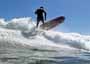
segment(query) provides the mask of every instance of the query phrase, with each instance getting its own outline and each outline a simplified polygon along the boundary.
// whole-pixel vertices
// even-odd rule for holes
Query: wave
[[[9,48],[13,48],[11,47],[16,48],[27,48],[25,49],[33,47],[41,49],[43,48],[50,49],[66,48],[71,49],[75,48],[78,49],[90,50],[90,35],[83,35],[76,33],[65,33],[61,32],[49,31],[42,30],[42,31],[38,29],[37,31],[35,28],[35,24],[36,23],[32,22],[31,17],[26,17],[28,18],[15,18],[10,21],[5,21],[4,19],[0,19],[0,48],[6,48],[4,47]]]

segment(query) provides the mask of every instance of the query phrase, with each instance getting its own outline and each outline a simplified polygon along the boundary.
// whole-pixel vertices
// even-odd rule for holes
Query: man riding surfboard
[[[45,11],[43,6],[40,7],[40,8],[35,11],[35,13],[37,16],[37,23],[36,25],[37,29],[40,21],[43,23],[44,26],[44,22],[46,19],[46,11]]]

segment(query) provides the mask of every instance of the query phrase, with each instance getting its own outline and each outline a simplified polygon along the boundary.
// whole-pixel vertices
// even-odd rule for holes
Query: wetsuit
[[[38,27],[40,20],[43,24],[44,26],[44,20],[46,20],[46,12],[42,9],[37,9],[35,12],[36,15],[37,13],[37,23],[36,27]]]

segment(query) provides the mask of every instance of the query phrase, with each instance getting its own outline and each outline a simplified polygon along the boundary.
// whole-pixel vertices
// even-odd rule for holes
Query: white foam
[[[40,33],[36,34],[35,33],[37,33],[37,31],[35,31],[35,26],[33,22],[32,22],[30,17],[26,17],[28,18],[17,18],[10,20],[12,21],[7,22],[4,20],[0,19],[0,47],[12,47],[16,48],[14,47],[19,48],[30,48],[32,46],[38,48],[48,48],[46,49],[54,47],[57,48],[67,48],[69,49],[72,48],[70,49],[74,48],[88,50],[90,50],[90,38],[89,34],[87,37],[87,35],[83,35],[76,33],[64,33],[60,32],[48,31],[40,31]],[[34,33],[34,34],[33,36],[33,31]],[[26,33],[23,33],[24,32]]]

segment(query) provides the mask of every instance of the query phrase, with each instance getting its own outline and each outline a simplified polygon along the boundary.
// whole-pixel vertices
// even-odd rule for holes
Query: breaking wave
[[[19,49],[20,47],[20,49],[24,48],[27,49],[27,48],[29,49],[33,47],[35,48],[44,49],[57,49],[62,48],[73,49],[77,49],[90,50],[90,35],[83,35],[76,33],[66,33],[60,32],[50,31],[52,30],[48,31],[47,31],[39,29],[37,29],[39,30],[35,29],[35,24],[36,23],[32,22],[31,17],[26,17],[28,18],[15,18],[9,21],[5,21],[4,19],[0,19],[0,48],[15,48]]]

